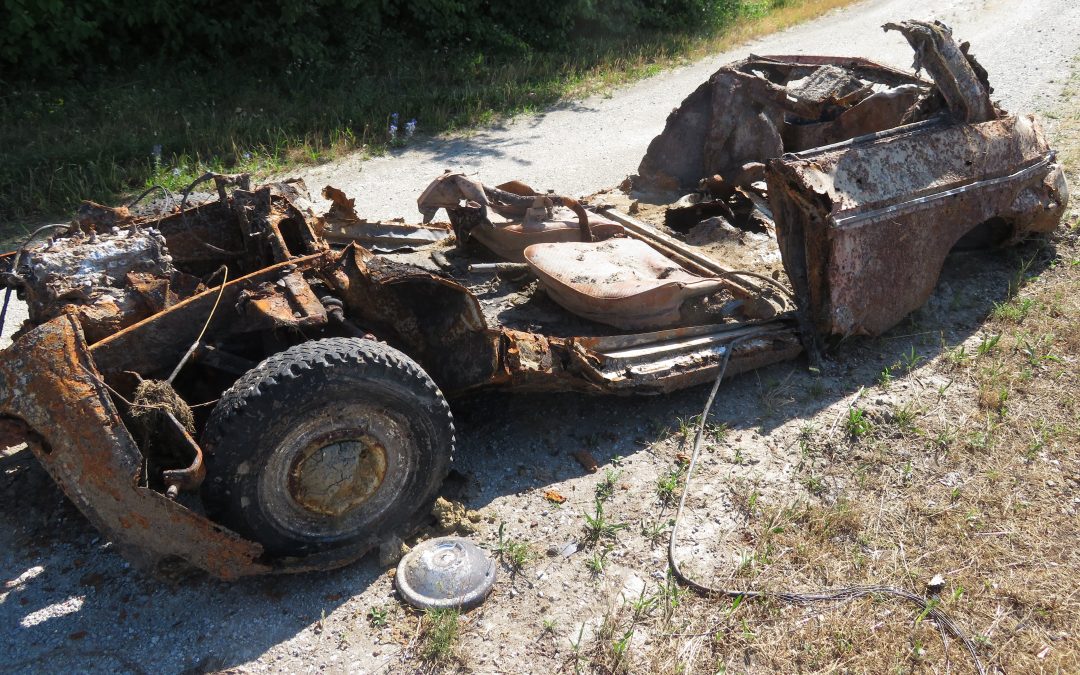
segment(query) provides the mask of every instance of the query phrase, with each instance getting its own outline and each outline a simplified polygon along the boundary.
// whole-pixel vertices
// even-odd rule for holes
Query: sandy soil
[[[72,671],[113,672],[401,672],[418,668],[418,621],[396,600],[387,572],[370,559],[334,573],[222,583],[201,578],[171,587],[137,573],[75,511],[26,452],[10,452],[0,459],[0,630],[0,668],[8,672]],[[621,399],[556,396],[488,396],[454,403],[461,445],[447,492],[485,516],[473,540],[494,549],[501,523],[506,536],[529,545],[534,557],[519,574],[503,568],[493,598],[463,619],[460,667],[478,672],[549,672],[573,668],[573,641],[596,634],[608,609],[662,582],[666,539],[645,534],[671,517],[672,507],[657,495],[657,482],[687,450],[684,422],[699,412],[706,392],[696,389],[661,398]],[[635,166],[669,110],[719,65],[750,53],[863,54],[898,67],[910,65],[910,51],[900,35],[880,33],[886,20],[937,17],[952,25],[986,67],[1007,108],[1052,112],[1080,45],[1080,5],[1071,0],[956,0],[884,0],[861,5],[619,90],[458,138],[435,139],[372,161],[349,159],[310,170],[304,177],[314,190],[329,182],[358,198],[358,210],[367,217],[411,216],[419,190],[444,167],[465,168],[492,182],[516,178],[564,192],[586,194],[618,183]],[[810,384],[801,361],[738,377],[723,387],[716,422],[730,426],[726,445],[705,457],[683,552],[703,561],[694,571],[726,575],[738,558],[725,550],[737,516],[735,486],[751,485],[764,496],[806,491],[793,477],[800,461],[798,441],[806,424],[833,425],[863,384],[871,387],[882,366],[902,359],[909,346],[918,350],[924,364],[887,391],[866,394],[865,405],[883,410],[907,392],[946,384],[931,361],[940,356],[942,343],[978,345],[978,328],[1011,271],[1003,258],[967,258],[951,266],[920,318],[918,332],[932,337],[913,342],[903,335],[844,348],[832,370]],[[583,512],[592,512],[597,487],[609,479],[614,491],[607,509],[626,529],[603,550],[604,571],[597,575],[586,562],[598,549],[559,556],[567,543],[583,540]],[[598,473],[588,474],[571,454],[589,450],[602,465]],[[386,611],[386,625],[375,626],[369,618],[372,608]],[[560,506],[545,499],[545,490],[567,497]],[[17,304],[7,323],[3,345],[20,310]]]

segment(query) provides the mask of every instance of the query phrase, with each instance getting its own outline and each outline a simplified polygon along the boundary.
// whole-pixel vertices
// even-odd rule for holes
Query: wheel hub
[[[336,517],[342,515],[364,503],[379,489],[385,477],[387,468],[387,452],[383,445],[370,434],[339,432],[313,440],[295,459],[289,473],[288,489],[295,502],[307,511]]]

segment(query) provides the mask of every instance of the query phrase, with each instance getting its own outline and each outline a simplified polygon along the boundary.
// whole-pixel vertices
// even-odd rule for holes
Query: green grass
[[[844,427],[850,436],[857,438],[863,437],[870,433],[872,428],[872,424],[864,409],[860,408],[850,408],[847,417],[844,421]]]
[[[0,101],[0,142],[6,153],[0,168],[0,249],[8,248],[41,220],[67,217],[82,198],[112,203],[155,182],[177,190],[206,170],[249,171],[262,175],[326,161],[353,151],[379,155],[391,145],[387,130],[391,114],[400,114],[399,128],[409,119],[418,119],[418,134],[430,134],[487,124],[509,115],[540,110],[562,99],[645,77],[662,69],[806,19],[852,0],[797,0],[749,3],[737,24],[711,34],[668,34],[568,41],[557,50],[503,59],[478,54],[454,59],[431,53],[388,53],[378,67],[343,62],[315,68],[267,74],[227,62],[208,72],[185,71],[170,64],[133,64],[130,72],[107,74],[49,87],[25,87],[10,83]]]
[[[498,539],[494,551],[505,565],[515,574],[521,572],[524,568],[534,557],[532,547],[526,542],[515,540],[505,535],[505,523],[500,523],[498,531]]]
[[[444,664],[453,658],[454,652],[460,633],[460,611],[456,609],[430,609],[425,612],[424,621],[425,628],[422,637],[421,647],[423,656],[427,661],[437,664]]]

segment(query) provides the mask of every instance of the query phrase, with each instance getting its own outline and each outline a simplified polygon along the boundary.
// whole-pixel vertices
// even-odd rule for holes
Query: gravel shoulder
[[[0,668],[7,672],[408,672],[431,668],[419,665],[421,618],[399,605],[386,570],[370,559],[333,573],[257,579],[227,585],[203,577],[166,585],[133,571],[67,501],[26,451],[7,451],[0,456],[0,630]],[[477,672],[548,672],[573,669],[582,657],[574,642],[603,636],[607,617],[642,591],[663,585],[666,537],[653,541],[645,533],[673,515],[656,486],[687,450],[686,421],[699,412],[707,392],[696,389],[660,398],[622,399],[570,396],[486,396],[453,403],[462,445],[446,492],[483,516],[473,540],[493,550],[502,535],[527,544],[534,556],[522,570],[503,569],[493,597],[482,608],[463,617],[459,653],[446,667]],[[1070,0],[883,0],[864,3],[642,82],[463,136],[430,139],[376,159],[347,158],[302,173],[313,192],[330,183],[357,198],[357,210],[366,218],[415,217],[415,197],[444,167],[476,171],[489,183],[515,179],[573,195],[615,186],[635,167],[670,110],[720,65],[746,55],[798,53],[861,55],[898,67],[910,67],[911,51],[899,34],[882,34],[880,24],[901,18],[939,18],[972,46],[1006,108],[1054,115],[1080,49],[1080,4]],[[696,512],[684,552],[709,562],[695,573],[723,573],[738,565],[738,527],[750,519],[731,505],[745,490],[762,495],[762,502],[805,491],[800,443],[808,424],[827,430],[865,386],[868,406],[885,411],[953,385],[950,396],[974,396],[974,385],[948,373],[943,344],[979,347],[983,322],[1014,270],[1011,258],[968,258],[950,266],[916,327],[844,348],[835,371],[811,380],[798,362],[740,376],[723,387],[716,421],[729,427],[726,444],[705,460],[694,501]],[[585,563],[597,550],[549,556],[582,536],[582,513],[593,509],[597,488],[607,480],[614,486],[608,508],[628,530],[605,549],[602,573]],[[896,379],[889,391],[872,389],[883,365],[901,361],[910,346],[922,364]],[[903,642],[912,622],[902,611],[883,620],[875,637]],[[781,626],[823,623],[817,609],[775,613]],[[603,467],[589,474],[571,456],[582,449],[591,452]],[[26,312],[21,303],[12,303],[0,348]],[[643,631],[634,636],[633,649],[646,654],[658,645]],[[729,670],[768,671],[738,657]],[[932,415],[945,415],[952,399],[938,397]],[[931,459],[915,457],[915,471],[933,471]],[[1077,518],[1075,502],[1063,502],[1061,517]],[[544,499],[549,489],[567,498],[561,506]],[[635,670],[664,669],[643,656]],[[1063,644],[1076,639],[1076,626],[1065,624]],[[1059,474],[1047,475],[1051,486],[1063,484]],[[1056,471],[1076,471],[1075,458]],[[1056,662],[1063,673],[1075,662]],[[746,634],[726,636],[734,645]]]

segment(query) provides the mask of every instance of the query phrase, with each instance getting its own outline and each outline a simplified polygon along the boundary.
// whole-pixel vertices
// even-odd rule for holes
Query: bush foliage
[[[781,5],[784,0],[549,0],[546,4],[523,0],[285,0],[275,3],[155,0],[0,0],[0,62],[7,80],[60,80],[78,76],[92,69],[129,68],[132,63],[165,60],[197,66],[238,58],[274,69],[290,64],[377,63],[381,54],[427,49],[468,55],[509,54],[531,50],[553,51],[568,42],[605,34],[681,30],[712,30],[744,11]]]

